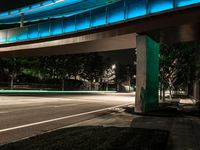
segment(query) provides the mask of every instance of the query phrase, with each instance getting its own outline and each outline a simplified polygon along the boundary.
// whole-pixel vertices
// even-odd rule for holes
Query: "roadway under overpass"
[[[137,112],[149,111],[155,108],[158,102],[158,75],[159,53],[159,44],[168,43],[185,42],[194,41],[198,42],[200,39],[200,16],[199,11],[200,5],[195,7],[190,7],[173,11],[165,12],[154,15],[150,15],[137,19],[109,26],[79,32],[71,34],[57,36],[35,40],[11,43],[3,44],[0,47],[0,56],[36,56],[68,54],[94,52],[130,49],[137,49],[137,85],[136,108]],[[153,70],[149,69],[153,67]]]

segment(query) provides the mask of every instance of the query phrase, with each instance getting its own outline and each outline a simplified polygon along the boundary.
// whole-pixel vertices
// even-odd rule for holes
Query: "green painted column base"
[[[158,90],[159,80],[158,76],[159,72],[159,51],[160,47],[158,43],[150,38],[150,37],[143,35],[137,37],[137,71],[136,88],[137,86],[136,93],[136,98],[135,111],[138,112],[146,112],[156,110],[158,107]]]

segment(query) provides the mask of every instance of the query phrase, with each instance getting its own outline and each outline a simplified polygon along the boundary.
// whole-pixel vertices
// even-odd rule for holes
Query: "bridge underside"
[[[0,50],[0,56],[37,56],[52,55],[69,54],[93,52],[109,51],[116,50],[131,49],[137,48],[137,83],[136,110],[138,112],[144,112],[156,109],[158,102],[158,81],[159,59],[159,44],[167,43],[188,42],[193,41],[200,42],[200,18],[199,7],[191,9],[190,8],[182,10],[165,13],[154,16],[150,16],[110,26],[102,28],[75,33],[70,35],[66,35],[31,41],[1,45]]]
[[[107,51],[123,49],[136,48],[136,35],[147,35],[159,43],[169,43],[193,41],[200,41],[200,15],[199,10],[200,6],[193,8],[189,8],[181,10],[158,14],[159,15],[150,15],[146,17],[133,20],[110,26],[89,30],[60,36],[56,36],[42,39],[29,41],[10,43],[4,44],[0,46],[0,56],[29,56],[69,54],[79,53],[94,52]]]
[[[0,56],[41,56],[52,55],[73,54],[95,52],[112,51],[117,50],[136,49],[136,39],[137,35],[147,35],[156,41],[161,44],[171,44],[181,42],[200,42],[200,23],[189,23],[191,24],[186,24],[178,26],[165,28],[165,29],[154,30],[147,32],[141,32],[141,34],[132,33],[122,34],[116,30],[108,31],[86,35],[75,37],[70,37],[70,38],[47,41],[36,42],[24,44],[20,43],[12,46],[4,45],[0,48]]]
[[[84,53],[95,52],[99,52],[108,51],[119,50],[135,48],[136,46],[136,34],[130,34],[111,37],[100,35],[101,38],[99,38],[99,33],[98,35],[91,36],[93,35],[87,36],[77,37],[66,39],[62,39],[54,41],[50,41],[38,43],[35,43],[24,45],[0,48],[1,52],[0,51],[0,56],[44,56],[52,55],[73,54]],[[111,33],[104,33],[108,35]]]

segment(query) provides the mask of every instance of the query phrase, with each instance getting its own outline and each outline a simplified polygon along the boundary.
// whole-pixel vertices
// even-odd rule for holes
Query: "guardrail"
[[[0,44],[10,43],[19,41],[23,41],[42,38],[52,36],[71,33],[93,28],[104,26],[110,24],[122,22],[128,20],[135,19],[139,17],[144,17],[145,15],[149,15],[177,9],[187,6],[196,4],[200,4],[200,0],[122,0],[122,1],[106,6],[93,10],[87,11],[87,12],[72,16],[55,20],[23,27],[4,30],[0,30]]]

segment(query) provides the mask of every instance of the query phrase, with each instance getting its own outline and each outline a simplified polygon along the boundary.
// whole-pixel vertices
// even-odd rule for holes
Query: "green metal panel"
[[[146,64],[146,90],[145,90],[143,95],[145,100],[144,101],[143,106],[144,112],[151,111],[157,109],[158,103],[158,93],[159,77],[158,79],[159,71],[159,51],[160,47],[158,43],[150,38],[151,37],[146,36]]]

